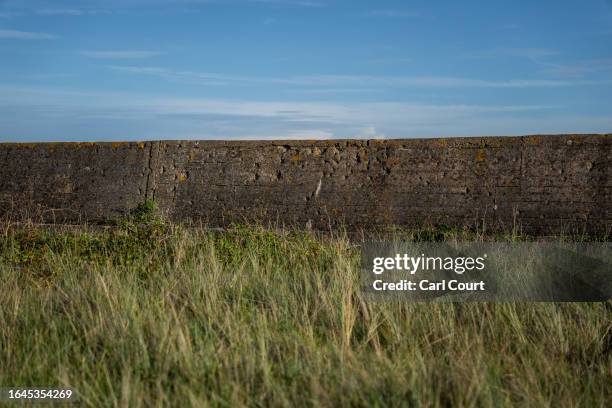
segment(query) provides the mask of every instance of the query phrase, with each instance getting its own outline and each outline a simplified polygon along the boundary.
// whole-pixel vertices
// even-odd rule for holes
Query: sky
[[[280,139],[395,138],[612,132],[612,0],[465,1],[317,0],[0,0],[0,142],[186,139]]]

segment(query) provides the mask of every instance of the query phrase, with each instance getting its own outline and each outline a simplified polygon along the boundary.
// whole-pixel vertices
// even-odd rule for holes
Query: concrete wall
[[[487,228],[511,228],[515,225],[530,233],[581,232],[603,232],[612,228],[612,135],[564,135],[559,136],[496,137],[407,140],[259,141],[195,141],[98,143],[0,144],[0,216],[14,218],[41,216],[48,222],[100,222],[120,216],[148,198],[154,199],[164,214],[174,220],[203,222],[214,227],[250,220],[307,226],[320,230],[342,225],[352,230],[393,224],[407,226],[426,225],[472,226],[485,224]]]

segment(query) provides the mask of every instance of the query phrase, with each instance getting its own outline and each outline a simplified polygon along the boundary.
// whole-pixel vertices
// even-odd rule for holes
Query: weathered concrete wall
[[[0,144],[0,216],[15,218],[36,215],[52,222],[99,222],[122,215],[147,198],[154,199],[165,214],[174,220],[203,222],[212,227],[253,220],[283,224],[309,225],[318,230],[342,225],[351,230],[394,224],[406,226],[427,225],[472,226],[484,224],[487,228],[510,228],[517,226],[530,233],[583,232],[604,232],[612,227],[612,135],[543,136],[433,139],[413,140],[258,141],[248,142],[190,141],[109,143]]]

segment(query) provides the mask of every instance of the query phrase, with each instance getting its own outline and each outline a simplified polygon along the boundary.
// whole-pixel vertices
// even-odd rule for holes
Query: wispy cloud
[[[197,12],[206,7],[216,5],[222,5],[239,7],[248,4],[279,8],[283,7],[304,8],[320,8],[328,6],[326,2],[313,0],[115,0],[57,1],[53,2],[44,0],[40,1],[32,0],[27,2],[18,0],[9,0],[4,2],[0,1],[0,18],[6,18],[19,16],[32,15],[54,17],[74,17],[105,14],[121,13],[127,11],[135,11],[141,9],[157,9],[190,12]]]
[[[90,58],[101,59],[145,59],[154,57],[159,56],[164,54],[163,52],[155,51],[131,50],[126,51],[83,51],[79,54]]]
[[[286,6],[309,7],[317,8],[326,6],[326,3],[321,2],[317,1],[299,0],[248,0],[249,3],[258,3],[271,5]]]
[[[452,134],[502,133],[504,129],[496,124],[512,122],[513,127],[526,115],[539,111],[555,112],[558,107],[543,105],[469,105],[455,104],[443,105],[403,102],[346,102],[338,103],[317,101],[309,102],[241,100],[202,98],[184,98],[111,92],[96,92],[8,86],[0,86],[0,133],[33,137],[53,136],[59,133],[68,138],[88,135],[92,138],[127,137],[131,134],[143,138],[287,138],[379,137],[385,134],[392,137],[429,136]],[[544,116],[535,129],[555,122]],[[575,126],[565,129],[575,131]],[[606,123],[612,123],[611,117]]]
[[[37,12],[35,13],[41,15],[56,16],[80,16],[87,13],[83,10],[77,9],[43,9],[35,11]]]
[[[410,63],[414,62],[414,59],[410,58],[402,58],[400,57],[396,58],[391,57],[387,58],[376,58],[368,60],[367,61],[368,63],[373,64],[397,64]]]
[[[560,51],[548,48],[534,48],[526,47],[524,48],[496,48],[496,49],[470,53],[465,56],[469,58],[487,58],[510,57],[525,58],[533,60],[543,58],[559,55]]]
[[[112,14],[111,10],[102,10],[70,8],[59,8],[57,9],[40,9],[35,11],[35,15],[36,14],[43,16],[82,16],[102,14]]]
[[[328,95],[351,94],[356,94],[369,93],[380,92],[382,89],[374,88],[319,88],[306,87],[302,88],[293,88],[285,90],[287,93],[294,94],[311,94]]]
[[[36,14],[46,16],[78,16],[91,15],[108,14],[112,14],[111,10],[93,9],[67,8],[47,8],[43,9],[34,10]]]
[[[30,32],[14,30],[6,29],[0,29],[0,39],[5,39],[28,40],[47,40],[59,38],[56,36],[51,34],[38,32]]]
[[[266,77],[236,76],[213,73],[186,71],[178,71],[158,67],[113,66],[109,67],[116,71],[134,74],[159,76],[168,79],[178,79],[206,85],[213,81],[216,86],[234,82],[238,82],[258,84],[272,84],[292,86],[331,86],[336,87],[353,86],[384,87],[426,87],[449,88],[530,88],[567,87],[601,85],[612,85],[612,80],[569,80],[525,79],[488,80],[458,77],[433,77],[425,76],[403,77],[356,75],[318,75],[283,77]]]
[[[606,58],[602,59],[593,59],[577,61],[573,61],[569,63],[559,63],[543,62],[540,64],[547,67],[542,71],[550,75],[561,77],[583,77],[587,75],[605,72],[612,72],[612,58]]]
[[[244,82],[249,81],[249,77],[232,76],[210,73],[206,73],[187,71],[181,71],[173,70],[157,67],[123,66],[109,66],[108,68],[115,71],[136,75],[157,76],[169,80],[187,81],[187,82],[201,85],[214,86],[226,85],[232,82]]]
[[[559,55],[560,51],[554,49],[544,48],[511,48],[500,51],[507,55],[512,56],[528,58],[540,58],[554,56]]]
[[[576,80],[576,78],[581,78],[600,73],[612,71],[612,58],[598,58],[581,60],[573,58],[566,61],[562,61],[562,53],[558,50],[547,48],[504,48],[494,50],[469,54],[468,58],[497,58],[503,56],[507,56],[527,59],[542,68],[538,71],[548,77],[565,78],[572,78],[572,80],[565,80],[561,81],[555,80],[549,82],[552,84],[564,84],[564,86],[571,84],[582,85],[589,85],[606,84],[610,82],[609,80]]]
[[[417,18],[422,16],[421,13],[413,11],[408,10],[388,9],[378,9],[376,10],[372,10],[365,13],[367,17],[395,18]]]
[[[29,74],[22,77],[26,80],[40,81],[57,80],[71,78],[78,76],[75,74],[59,73],[40,73],[38,74]]]

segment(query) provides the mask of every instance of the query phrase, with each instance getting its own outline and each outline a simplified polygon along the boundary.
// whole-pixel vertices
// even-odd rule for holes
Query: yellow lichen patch
[[[178,176],[178,178],[179,182],[183,182],[187,180],[187,175],[183,173],[180,173]]]
[[[51,142],[47,143],[43,143],[43,145],[47,146],[47,148],[52,149],[58,146],[77,149],[87,146],[95,145],[97,143],[95,142]]]
[[[475,158],[476,162],[480,162],[484,161],[486,157],[486,153],[485,149],[481,148],[480,147],[476,153],[476,157]]]
[[[111,142],[111,146],[114,148],[117,148],[127,144],[127,142]]]
[[[140,149],[144,149],[145,145],[145,143],[143,142],[138,142],[138,146]]]
[[[299,161],[300,159],[300,155],[298,154],[300,153],[296,154],[291,157],[291,161],[294,162],[294,163]]]
[[[524,142],[528,144],[541,144],[543,140],[543,137],[541,136],[527,136],[523,138]]]
[[[96,142],[79,142],[75,144],[78,146],[76,147],[80,147],[78,148],[85,146],[92,146],[96,145]]]

